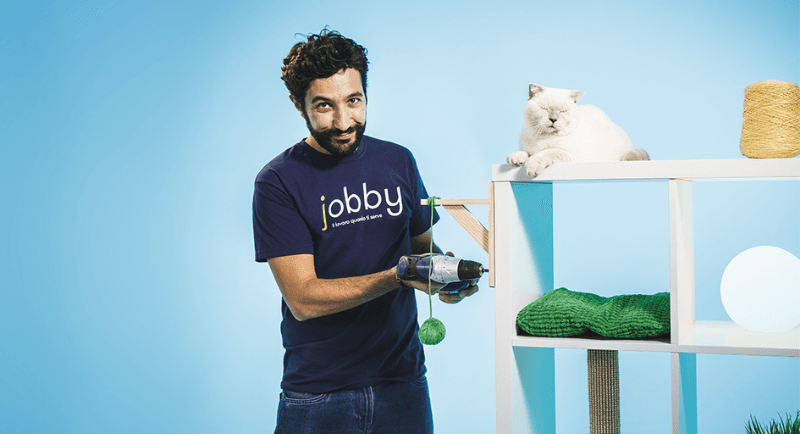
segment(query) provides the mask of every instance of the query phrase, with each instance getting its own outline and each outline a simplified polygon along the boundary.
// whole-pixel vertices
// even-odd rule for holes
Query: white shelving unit
[[[800,159],[750,160],[647,161],[602,163],[563,163],[552,166],[533,180],[525,174],[524,169],[507,165],[494,165],[490,195],[492,212],[490,234],[493,251],[490,267],[493,271],[496,297],[496,334],[497,434],[520,433],[552,434],[556,432],[555,411],[554,348],[596,349],[671,353],[672,377],[672,424],[674,434],[697,433],[696,353],[800,357],[800,327],[781,334],[750,333],[729,321],[697,321],[695,317],[693,179],[788,179],[800,181]],[[629,340],[531,337],[518,335],[516,324],[517,313],[536,298],[553,289],[553,183],[570,181],[662,181],[668,183],[670,250],[671,336],[662,340]]]

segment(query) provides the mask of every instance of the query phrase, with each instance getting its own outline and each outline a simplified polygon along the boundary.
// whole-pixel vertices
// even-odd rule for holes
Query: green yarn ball
[[[439,320],[431,317],[422,324],[419,330],[418,335],[421,342],[426,345],[435,345],[439,343],[444,339],[446,331],[444,324]]]

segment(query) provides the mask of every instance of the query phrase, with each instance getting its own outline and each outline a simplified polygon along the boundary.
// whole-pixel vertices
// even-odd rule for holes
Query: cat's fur
[[[508,163],[517,166],[525,165],[528,175],[535,177],[550,165],[562,162],[595,162],[641,160],[650,160],[648,155],[643,149],[634,149],[627,134],[618,126],[600,109],[591,105],[577,105],[577,101],[585,92],[561,89],[547,88],[534,84],[529,85],[529,97],[524,112],[524,125],[520,135],[520,150],[509,155],[507,159]]]

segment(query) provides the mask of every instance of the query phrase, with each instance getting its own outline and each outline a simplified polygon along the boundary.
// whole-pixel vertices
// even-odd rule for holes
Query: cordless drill
[[[455,258],[450,256],[435,254],[436,255],[413,256],[402,256],[397,267],[397,272],[401,279],[408,280],[427,281],[429,277],[432,282],[448,284],[438,292],[455,293],[468,287],[470,280],[479,279],[486,270],[480,263],[474,261]]]

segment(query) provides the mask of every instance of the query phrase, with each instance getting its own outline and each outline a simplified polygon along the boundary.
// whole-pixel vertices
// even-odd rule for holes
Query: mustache
[[[337,128],[331,128],[321,131],[324,133],[330,135],[344,135],[354,133],[357,129],[362,127],[364,125],[360,123],[357,123],[349,128],[345,130],[341,130]]]

